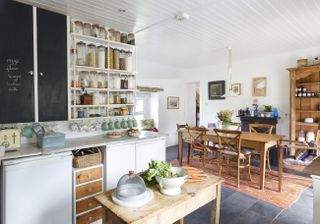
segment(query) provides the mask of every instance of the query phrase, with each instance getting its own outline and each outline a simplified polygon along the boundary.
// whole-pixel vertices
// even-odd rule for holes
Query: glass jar
[[[126,56],[125,54],[126,66],[126,70],[130,72],[134,71],[133,70],[132,63],[132,52],[125,52]]]
[[[97,59],[98,63],[97,64],[99,68],[105,68],[105,47],[100,45],[98,48],[98,61]]]
[[[83,26],[83,35],[90,36],[91,34],[91,24],[87,23],[84,23]]]
[[[120,51],[119,64],[119,69],[122,70],[126,70],[126,55],[125,51],[120,50],[122,51]]]
[[[79,75],[77,74],[73,76],[74,78],[72,81],[72,82],[71,86],[74,87],[79,88],[80,86],[80,82]]]
[[[106,39],[107,35],[106,30],[103,26],[100,26],[99,31],[99,38],[104,39]]]
[[[121,94],[120,101],[121,104],[127,104],[127,98],[125,94]]]
[[[98,38],[100,33],[100,26],[97,24],[93,24],[92,27],[92,36]]]
[[[120,57],[120,53],[119,49],[114,49],[113,52],[113,69],[118,70],[119,70],[120,66],[119,67]]]
[[[114,34],[115,30],[111,28],[108,30],[109,36],[109,40],[111,41],[115,41],[115,35]]]
[[[109,104],[114,104],[114,98],[112,93],[110,93],[109,96]]]
[[[122,76],[121,82],[120,86],[121,84],[120,88],[123,89],[128,89],[128,81],[127,76]]]
[[[119,42],[121,41],[121,35],[119,31],[114,31],[114,41]]]
[[[133,33],[129,33],[128,36],[128,44],[135,45],[135,37]]]
[[[104,79],[105,73],[101,72],[99,72],[98,75],[98,88],[106,88],[105,84],[105,80]]]
[[[90,88],[98,88],[98,77],[97,72],[90,72]]]
[[[86,44],[82,42],[78,42],[76,45],[77,49],[77,59],[76,64],[80,66],[85,66],[86,64],[86,53],[87,49],[86,48]]]
[[[94,94],[93,92],[93,105],[96,105],[100,104],[100,98],[99,93],[95,92]]]
[[[75,65],[77,62],[76,63],[77,57],[77,49],[75,48],[71,48],[70,53],[70,61],[71,65]]]
[[[121,99],[119,94],[116,94],[113,96],[114,98],[113,102],[114,101],[113,103],[116,104],[120,104],[121,103]]]
[[[92,44],[89,44],[88,47],[88,55],[87,59],[88,57],[87,62],[88,66],[92,67],[96,67],[97,66],[96,59],[96,53],[97,49],[96,45]]]
[[[83,71],[80,73],[81,87],[84,88],[88,88],[89,86],[89,72],[85,71]]]
[[[83,35],[83,23],[80,21],[75,21],[74,23],[74,27],[73,31],[77,34],[79,34]]]
[[[113,79],[114,83],[113,82],[114,86],[113,85],[114,89],[120,89],[121,87],[121,82],[120,75],[113,75],[114,81]]]
[[[123,116],[127,116],[129,114],[128,109],[127,107],[121,107],[121,115]]]
[[[128,40],[127,37],[128,37],[127,33],[121,33],[121,40],[120,38],[121,43],[123,43],[127,44]]]
[[[109,54],[109,62],[108,66],[110,66],[108,68],[112,69],[115,67],[113,66],[114,60],[114,49],[113,48],[109,48],[110,53]]]

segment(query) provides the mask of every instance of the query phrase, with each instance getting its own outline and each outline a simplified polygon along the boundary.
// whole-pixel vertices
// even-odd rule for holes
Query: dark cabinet
[[[0,1],[0,26],[2,31],[0,33],[0,94],[1,98],[0,115],[0,123],[7,123],[30,122],[34,121],[34,80],[32,72],[33,68],[33,38],[32,7],[28,5],[23,4],[13,1]]]
[[[39,112],[39,121],[59,121],[68,119],[68,77],[67,73],[68,69],[67,64],[67,17],[63,15],[41,9],[37,9],[37,28],[38,36],[37,34],[38,44],[38,78]]]

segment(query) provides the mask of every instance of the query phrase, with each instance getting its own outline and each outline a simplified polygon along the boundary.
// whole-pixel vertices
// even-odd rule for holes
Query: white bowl
[[[158,177],[157,175],[156,179],[157,181],[162,187],[160,190],[163,194],[171,196],[177,195],[181,193],[181,189],[180,187],[185,183],[186,179],[188,176],[188,172],[185,170],[179,167],[172,167],[172,170],[173,174],[179,174],[179,177],[175,177],[169,178],[171,177],[166,178]]]
[[[314,119],[312,118],[305,118],[304,121],[304,123],[314,123]]]

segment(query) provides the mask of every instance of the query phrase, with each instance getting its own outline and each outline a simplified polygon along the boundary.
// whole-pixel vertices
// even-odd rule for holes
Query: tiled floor
[[[311,188],[305,190],[298,201],[293,206],[288,209],[283,209],[274,205],[257,199],[226,187],[222,187],[221,210],[221,216],[220,223],[223,224],[312,224],[313,204],[313,192]],[[210,224],[210,214],[211,204],[207,204],[193,213],[187,216],[185,220],[186,224]],[[177,158],[177,147],[171,147],[167,149],[167,160],[171,161]]]

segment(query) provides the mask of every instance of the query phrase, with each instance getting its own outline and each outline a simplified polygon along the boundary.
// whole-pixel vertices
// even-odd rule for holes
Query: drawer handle
[[[94,204],[90,202],[89,204],[88,202],[88,207],[92,207],[93,205]]]
[[[92,192],[93,190],[93,188],[91,186],[89,189],[88,187],[88,192]]]

